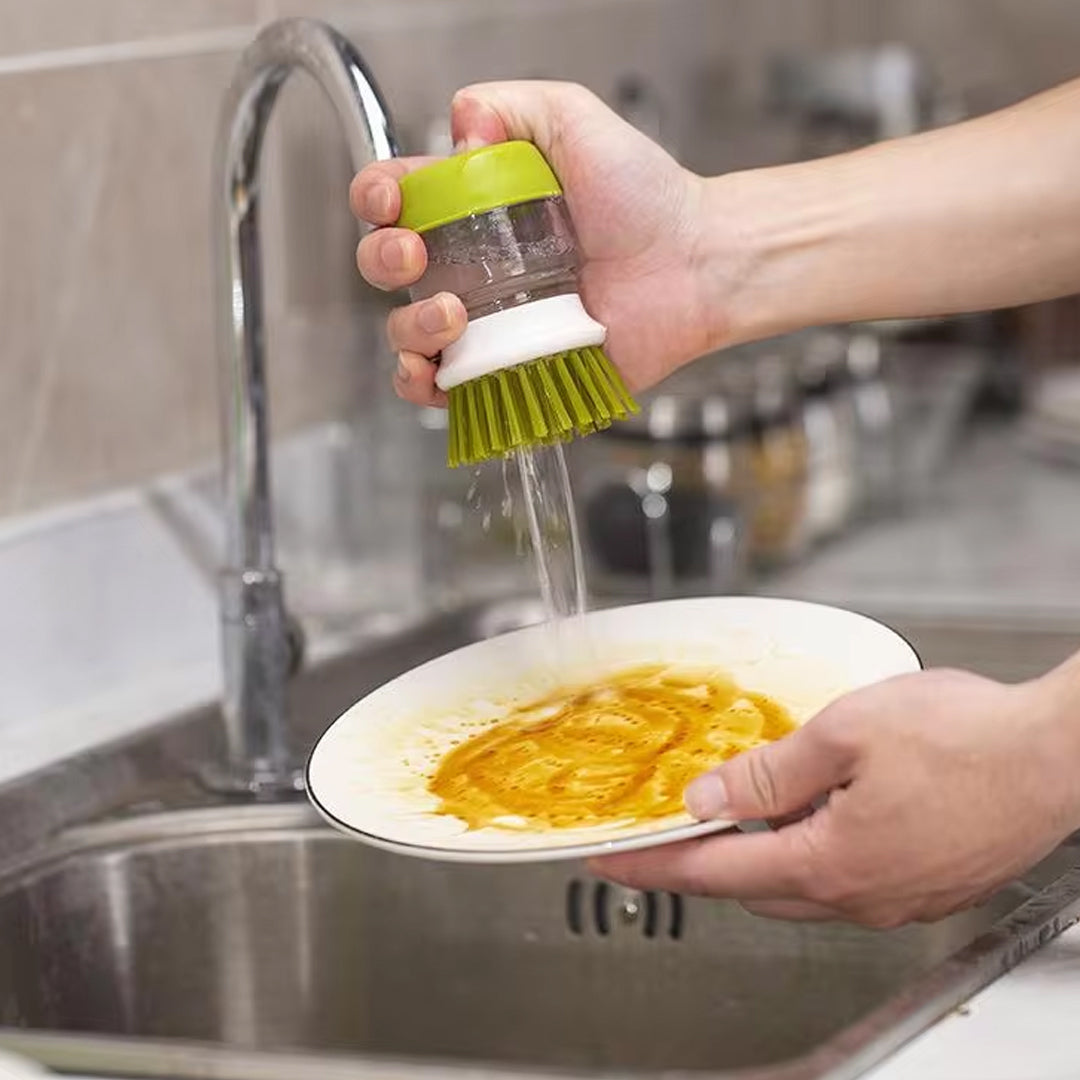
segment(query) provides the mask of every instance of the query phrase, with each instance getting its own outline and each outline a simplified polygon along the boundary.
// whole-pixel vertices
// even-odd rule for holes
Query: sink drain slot
[[[574,936],[595,935],[604,937],[633,928],[647,939],[664,938],[679,940],[683,936],[685,916],[683,898],[674,893],[622,889],[603,882],[587,883],[574,878],[567,885],[565,897],[565,915],[567,928]]]
[[[607,936],[610,932],[609,906],[610,900],[610,887],[602,882],[595,885],[593,891],[593,920],[596,931],[602,936]]]
[[[583,885],[579,880],[575,879],[569,882],[566,891],[566,922],[570,932],[576,936],[580,936],[584,931],[584,926],[582,918],[582,903]]]

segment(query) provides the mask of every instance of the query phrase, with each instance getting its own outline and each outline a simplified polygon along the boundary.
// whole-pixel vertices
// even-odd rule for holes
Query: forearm
[[[707,183],[705,225],[697,255],[706,299],[713,274],[717,289],[735,290],[725,325],[717,330],[717,345],[768,336],[805,326],[872,319],[960,313],[1043,300],[1080,290],[1080,83],[1079,79],[1000,112],[958,125],[813,162],[730,174]]]
[[[1056,748],[1059,762],[1069,769],[1076,798],[1077,818],[1074,826],[1080,829],[1080,652],[1076,652],[1041,677],[1034,680],[1031,684],[1048,717],[1047,728],[1052,729],[1059,744]]]

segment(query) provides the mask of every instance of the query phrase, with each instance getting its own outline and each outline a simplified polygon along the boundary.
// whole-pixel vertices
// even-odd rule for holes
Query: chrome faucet
[[[346,39],[323,23],[289,18],[265,27],[243,54],[226,96],[216,141],[213,177],[216,313],[221,382],[225,551],[220,587],[227,765],[209,768],[204,779],[216,789],[262,796],[302,789],[302,776],[291,758],[287,731],[285,693],[290,670],[300,660],[283,602],[282,574],[276,568],[268,450],[268,400],[264,352],[264,323],[259,222],[259,163],[265,131],[280,87],[296,68],[308,72],[321,85],[343,124],[354,168],[397,155],[397,146],[385,104],[360,55]]]

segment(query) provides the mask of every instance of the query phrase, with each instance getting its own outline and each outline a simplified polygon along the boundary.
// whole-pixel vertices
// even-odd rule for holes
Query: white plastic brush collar
[[[460,338],[443,351],[436,381],[437,386],[444,391],[500,370],[556,353],[604,344],[606,328],[589,316],[577,294],[567,294],[542,299],[471,320]]]

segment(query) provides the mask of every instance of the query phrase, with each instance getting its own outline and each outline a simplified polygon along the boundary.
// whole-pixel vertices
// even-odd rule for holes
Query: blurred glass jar
[[[986,348],[960,343],[894,341],[885,343],[884,356],[886,375],[895,409],[897,452],[897,509],[909,511],[935,504],[944,493],[942,486],[986,375],[992,357]]]
[[[901,496],[901,455],[899,417],[895,391],[885,376],[882,340],[878,334],[856,328],[849,337],[846,346],[846,361],[855,422],[857,450],[856,460],[859,477],[860,512],[866,516],[877,517],[897,510]]]
[[[749,558],[749,506],[753,490],[750,397],[730,394],[712,357],[676,374],[640,402],[641,414],[603,433],[572,443],[569,454],[591,587],[599,594],[665,596],[736,591],[746,584]]]
[[[759,354],[750,354],[745,361],[747,377],[752,385],[751,468],[753,493],[750,541],[754,564],[763,571],[789,563],[802,556],[807,546],[808,448],[791,364],[781,352]]]
[[[807,540],[812,543],[831,538],[842,532],[856,514],[860,496],[860,476],[858,462],[858,430],[850,376],[847,366],[846,340],[840,333],[814,332],[806,337],[798,355],[797,378],[801,395],[802,424],[806,442],[807,464],[806,521]]]

